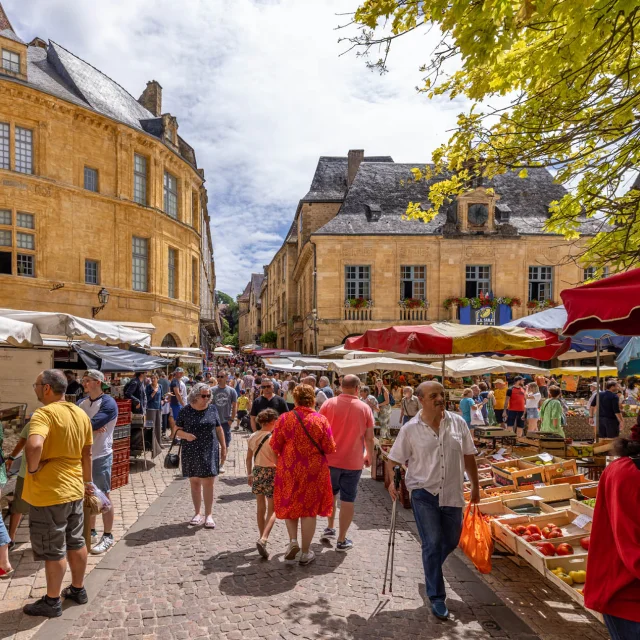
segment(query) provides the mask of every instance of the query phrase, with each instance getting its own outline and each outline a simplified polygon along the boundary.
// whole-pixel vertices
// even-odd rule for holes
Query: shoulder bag
[[[255,452],[253,458],[254,456],[254,461],[257,460],[258,453],[259,453],[261,449],[268,439],[272,436],[272,432],[269,432],[266,437],[263,438]]]
[[[322,456],[325,457],[325,453],[309,432],[306,427],[303,420],[300,416],[297,411],[294,410],[293,412],[297,418],[301,425],[305,433],[309,439]]]
[[[178,453],[172,453],[172,449],[176,442],[176,437],[174,436],[173,440],[169,449],[164,459],[164,468],[171,469],[178,469],[180,462],[180,457],[182,441],[178,445]]]

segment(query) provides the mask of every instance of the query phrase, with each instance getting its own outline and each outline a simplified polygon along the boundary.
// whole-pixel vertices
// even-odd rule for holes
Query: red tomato
[[[582,548],[588,551],[589,550],[590,540],[590,536],[586,536],[588,537],[583,538],[580,540],[580,544]]]
[[[538,545],[538,548],[543,555],[548,556],[553,556],[556,554],[556,550],[553,544],[548,542]]]
[[[574,552],[572,546],[567,543],[562,543],[557,546],[556,551],[557,555],[562,556],[574,555],[573,554]]]

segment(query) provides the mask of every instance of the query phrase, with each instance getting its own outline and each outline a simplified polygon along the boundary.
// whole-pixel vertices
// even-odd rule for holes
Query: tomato
[[[557,546],[556,551],[557,555],[562,556],[573,555],[574,552],[572,546],[567,543],[562,543]]]

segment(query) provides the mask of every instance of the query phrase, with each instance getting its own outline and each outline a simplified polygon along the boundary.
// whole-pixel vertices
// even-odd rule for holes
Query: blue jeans
[[[405,415],[402,419],[402,425],[406,424],[408,421],[412,419],[413,418]]]
[[[10,541],[10,539],[3,519],[0,516],[0,547],[7,545]]]
[[[418,489],[411,492],[411,502],[418,530],[422,543],[422,558],[425,575],[426,589],[428,596],[432,602],[444,602],[446,598],[445,586],[442,567],[447,557],[458,545],[462,529],[462,507],[439,507],[439,496],[435,496],[423,489]]]
[[[227,450],[230,444],[231,440],[231,428],[229,422],[222,422],[221,425],[224,433]]]
[[[612,640],[640,640],[640,622],[633,621],[624,619],[606,614],[604,614],[604,620]]]

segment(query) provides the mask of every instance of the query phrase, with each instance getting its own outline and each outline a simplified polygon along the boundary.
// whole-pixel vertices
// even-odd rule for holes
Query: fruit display
[[[573,578],[569,574],[565,573],[564,569],[562,567],[558,567],[552,570],[552,573],[561,580],[570,586],[572,586],[574,582]]]
[[[540,544],[534,545],[544,556],[552,557],[556,555],[561,556],[573,555],[574,551],[573,547],[567,543],[560,543],[557,547],[551,542],[545,542]],[[530,540],[525,537],[523,539],[528,542],[535,542],[534,540]]]
[[[564,556],[573,555],[574,553],[573,547],[567,543],[560,543],[556,548],[556,553],[560,556]]]
[[[558,567],[550,571],[561,580],[570,586],[577,584],[585,584],[587,575],[585,570],[571,571],[567,572],[563,567]],[[578,593],[582,594],[582,589],[577,589]]]
[[[585,500],[581,503],[584,505],[593,508],[595,508],[596,498],[590,498]]]
[[[553,523],[549,523],[541,530],[542,536],[546,539],[559,538],[564,536],[562,529]]]
[[[586,536],[580,540],[580,544],[582,548],[588,551],[589,550],[590,540],[590,536]]]

